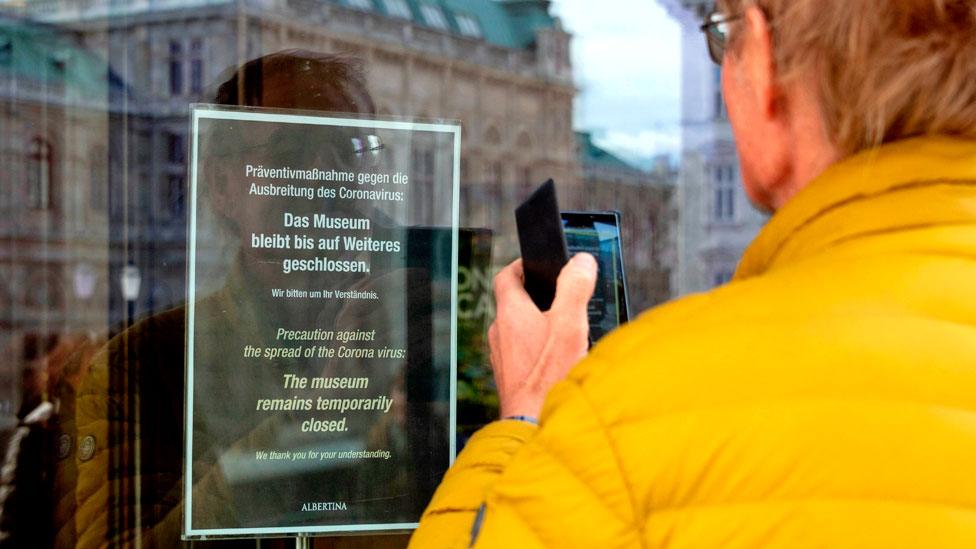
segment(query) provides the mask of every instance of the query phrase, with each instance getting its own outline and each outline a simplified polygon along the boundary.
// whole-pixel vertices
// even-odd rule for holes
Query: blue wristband
[[[502,419],[507,420],[512,420],[526,422],[538,426],[540,421],[536,418],[530,416],[520,415],[515,415],[513,416],[509,416]]]

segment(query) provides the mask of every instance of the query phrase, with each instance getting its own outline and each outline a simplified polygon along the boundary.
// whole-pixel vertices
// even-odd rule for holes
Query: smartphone
[[[614,329],[628,321],[630,317],[626,278],[622,254],[622,246],[620,232],[620,213],[615,211],[565,211],[560,213],[564,235],[569,253],[588,252],[596,258],[599,268],[598,280],[594,294],[588,305],[588,313],[591,342],[595,342]]]
[[[559,273],[569,258],[566,241],[564,237],[554,182],[550,179],[533,192],[515,211],[517,229],[522,257],[526,291],[540,310],[545,311],[551,307],[555,295],[556,283]]]

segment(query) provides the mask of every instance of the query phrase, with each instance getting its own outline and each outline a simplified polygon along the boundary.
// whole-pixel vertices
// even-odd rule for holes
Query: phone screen
[[[580,252],[588,252],[596,258],[599,266],[599,273],[595,292],[588,306],[588,312],[591,342],[595,342],[629,319],[629,313],[626,284],[619,227],[619,214],[615,212],[561,212],[561,216],[568,250],[572,254]]]

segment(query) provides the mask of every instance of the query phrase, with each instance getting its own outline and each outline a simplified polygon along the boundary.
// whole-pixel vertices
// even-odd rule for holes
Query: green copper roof
[[[109,74],[107,64],[83,48],[73,37],[64,35],[57,28],[20,19],[0,16],[0,75],[18,77],[34,83],[63,84],[67,92],[80,99],[106,101],[109,88],[106,78]]]
[[[419,25],[430,26],[423,16],[421,6],[425,3],[437,6],[444,12],[449,32],[456,34],[464,34],[458,19],[467,16],[477,21],[484,39],[490,43],[513,49],[524,49],[532,47],[535,42],[536,29],[552,27],[556,21],[549,13],[549,0],[403,0],[410,8],[413,21]],[[390,14],[385,0],[367,0],[377,13]],[[346,0],[330,0],[335,3],[355,8],[357,3]]]
[[[536,0],[497,0],[489,3],[503,6],[509,17],[511,31],[514,36],[515,43],[524,48],[534,43],[536,30],[553,27],[555,19],[549,14],[549,2]]]
[[[632,165],[593,143],[591,132],[576,132],[579,160],[585,166],[598,166],[620,170],[627,170],[636,172],[640,170]]]

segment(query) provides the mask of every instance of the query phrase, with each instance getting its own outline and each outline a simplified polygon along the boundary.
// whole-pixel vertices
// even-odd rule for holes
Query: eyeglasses
[[[381,155],[385,148],[385,146],[377,135],[366,135],[364,139],[360,137],[352,137],[353,150],[356,157],[361,164],[361,168],[374,168],[378,166]]]
[[[723,60],[728,38],[729,24],[730,23],[743,18],[745,14],[739,14],[725,17],[720,11],[713,11],[707,18],[705,24],[701,25],[700,30],[705,34],[708,46],[709,54],[713,62],[719,65],[722,65]]]

